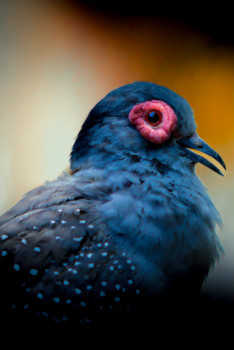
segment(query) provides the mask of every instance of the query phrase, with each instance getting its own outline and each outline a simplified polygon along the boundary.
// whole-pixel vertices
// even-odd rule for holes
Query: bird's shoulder
[[[98,194],[94,194],[95,181],[90,178],[77,179],[70,175],[66,175],[36,188],[27,193],[16,205],[0,217],[0,246],[1,254],[13,253],[26,264],[28,260],[31,264],[32,258],[36,267],[37,263],[37,259],[33,256],[36,252],[40,252],[43,246],[44,254],[38,254],[38,264],[46,264],[46,257],[50,257],[51,252],[54,257],[62,259],[68,250],[72,248],[77,250],[81,243],[94,227],[90,213],[91,201],[89,200],[92,196],[97,198]]]
[[[126,249],[133,248],[132,255],[139,244],[137,237],[142,234],[146,237],[142,244],[146,246],[157,239],[157,235],[150,235],[148,231],[159,232],[164,228],[162,223],[169,220],[170,208],[167,204],[171,201],[169,189],[161,184],[160,180],[146,174],[139,174],[126,171],[113,172],[109,173],[101,169],[87,169],[80,171],[72,176],[66,175],[36,188],[29,192],[12,208],[0,217],[0,257],[10,256],[9,266],[14,265],[16,269],[20,267],[37,270],[45,268],[51,259],[59,263],[63,262],[74,253],[80,252],[85,241],[87,246],[95,245],[95,241],[103,242],[107,239],[116,251],[124,244]]]

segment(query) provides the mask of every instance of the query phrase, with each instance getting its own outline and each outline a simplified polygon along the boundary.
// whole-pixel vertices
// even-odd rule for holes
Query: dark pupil
[[[148,117],[148,121],[153,124],[156,124],[160,119],[160,118],[159,114],[154,111],[153,111],[149,113],[147,117]]]

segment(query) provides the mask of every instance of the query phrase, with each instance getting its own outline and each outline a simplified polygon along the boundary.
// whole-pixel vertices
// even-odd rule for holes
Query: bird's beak
[[[224,162],[220,155],[215,151],[204,141],[199,137],[197,133],[193,133],[190,137],[186,138],[178,139],[177,142],[180,145],[187,148],[187,147],[193,149],[198,150],[212,157],[218,162],[222,165],[222,166],[226,171],[226,167]],[[217,173],[221,175],[223,175],[221,171],[212,163],[206,159],[196,153],[193,152],[187,149],[187,154],[194,162],[198,162],[206,166]]]

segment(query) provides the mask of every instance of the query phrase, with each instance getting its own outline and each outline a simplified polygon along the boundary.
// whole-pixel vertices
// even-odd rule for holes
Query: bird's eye
[[[154,126],[154,127],[160,124],[162,120],[162,116],[160,112],[155,110],[150,110],[152,111],[147,112],[145,116],[145,121],[152,126]]]

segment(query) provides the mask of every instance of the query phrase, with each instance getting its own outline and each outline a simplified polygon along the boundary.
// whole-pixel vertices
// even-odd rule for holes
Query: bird
[[[181,302],[197,296],[210,270],[219,258],[222,248],[217,232],[222,228],[222,219],[195,170],[197,162],[222,175],[221,171],[212,162],[192,150],[197,150],[212,157],[226,170],[225,164],[220,155],[198,136],[193,111],[185,99],[170,89],[152,82],[137,81],[116,88],[103,97],[90,111],[75,140],[70,155],[70,171],[30,191],[13,207],[0,217],[0,267],[1,289],[0,293],[1,325],[34,325],[45,327],[73,327],[77,329],[91,325],[119,323],[135,319],[143,324],[150,313],[158,314],[159,310],[168,311],[173,304],[180,307]],[[155,322],[158,317],[152,317]]]

